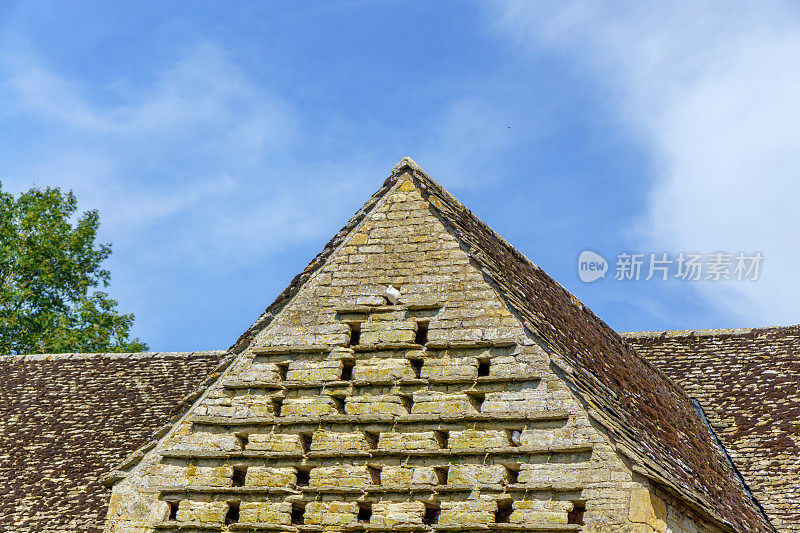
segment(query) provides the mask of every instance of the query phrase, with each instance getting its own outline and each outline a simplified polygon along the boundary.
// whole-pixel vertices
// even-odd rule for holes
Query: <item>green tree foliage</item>
[[[16,198],[0,189],[0,354],[84,352],[137,352],[147,350],[147,346],[137,339],[130,339],[129,334],[134,318],[133,314],[120,315],[116,310],[117,302],[97,287],[108,287],[111,274],[100,265],[111,253],[110,245],[95,245],[100,216],[96,210],[88,211],[76,218],[77,201],[73,192],[63,193],[57,188],[32,189]]]

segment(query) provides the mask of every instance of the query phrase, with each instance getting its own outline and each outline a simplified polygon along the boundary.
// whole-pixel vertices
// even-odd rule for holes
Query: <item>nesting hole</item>
[[[303,502],[293,502],[291,512],[291,524],[296,525],[300,525],[304,524],[304,518],[305,506]]]
[[[511,500],[497,500],[497,509],[495,513],[495,523],[509,523],[511,515],[513,511],[513,506]]]
[[[509,443],[512,446],[517,447],[521,446],[522,442],[521,438],[522,438],[522,429],[513,429],[511,430],[507,430],[506,432]]]
[[[236,466],[233,468],[232,483],[232,487],[243,487],[245,484],[246,475],[247,471],[247,466]]]
[[[409,413],[411,413],[413,408],[413,397],[409,395],[399,395],[401,402],[401,403],[404,408]]]
[[[272,399],[272,409],[273,415],[277,417],[281,416],[283,400],[283,398],[282,398],[277,397]]]
[[[280,363],[276,363],[277,370],[281,381],[285,381],[287,377],[288,372],[289,364],[288,362],[282,362]]]
[[[420,321],[416,323],[417,327],[415,337],[415,343],[424,346],[428,341],[428,322],[424,321]]]
[[[335,406],[336,411],[340,414],[345,414],[345,397],[339,396],[331,396]]]
[[[585,502],[581,501],[573,501],[573,509],[568,514],[568,524],[573,524],[582,525],[584,524]]]
[[[508,465],[505,467],[507,472],[506,479],[506,483],[510,485],[518,483],[519,471],[520,470],[519,465]]]
[[[423,518],[423,524],[428,525],[434,525],[438,523],[440,512],[440,507],[438,503],[433,503],[427,504],[426,502],[426,506]]]
[[[381,469],[375,466],[367,466],[367,470],[371,480],[371,484],[376,485],[380,485]]]
[[[446,485],[448,482],[449,466],[437,466],[439,467],[434,467],[434,471],[437,477],[437,485]]]
[[[296,487],[308,486],[310,481],[311,468],[307,467],[298,467],[296,470]]]
[[[236,436],[239,446],[241,450],[245,450],[248,444],[249,440],[248,434],[236,434]]]
[[[370,449],[377,449],[378,445],[379,437],[379,433],[375,432],[365,431],[364,433],[367,444]]]
[[[491,358],[482,358],[478,360],[478,377],[488,377],[490,374]]]
[[[240,501],[228,501],[228,509],[226,513],[225,520],[225,524],[231,524],[239,522],[240,510]]]
[[[355,364],[355,359],[342,359],[342,368],[341,381],[353,381],[353,371]]]
[[[485,393],[469,393],[468,396],[470,402],[476,411],[480,412],[483,404],[485,400]]]
[[[179,501],[168,501],[169,507],[169,515],[168,519],[171,521],[176,521],[177,519],[177,515],[179,507]]]
[[[300,437],[300,442],[302,449],[303,453],[306,454],[310,451],[311,446],[313,437],[312,433],[302,433],[298,436]]]
[[[358,522],[363,523],[369,523],[371,519],[372,515],[372,504],[369,502],[358,502],[358,513],[357,518]]]
[[[352,346],[360,344],[361,325],[360,321],[348,324],[350,331],[348,346]]]
[[[423,365],[423,359],[414,358],[409,360],[410,363],[415,376],[418,380],[421,376],[421,373]]]
[[[435,430],[434,433],[434,437],[440,449],[446,449],[448,446],[449,435],[449,431],[443,430]]]

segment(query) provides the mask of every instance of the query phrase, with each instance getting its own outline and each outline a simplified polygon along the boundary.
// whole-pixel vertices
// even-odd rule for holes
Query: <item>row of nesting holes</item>
[[[480,412],[485,399],[485,393],[471,392],[465,393],[470,403],[476,411]],[[346,414],[345,407],[345,397],[335,396],[330,396],[334,403],[337,414]],[[283,398],[273,398],[271,401],[274,416],[279,417],[281,414],[283,403]],[[404,408],[411,414],[413,404],[413,397],[405,395],[400,395],[400,399]]]
[[[313,467],[295,467],[296,475],[296,487],[307,487],[310,482],[310,474]],[[248,466],[235,466],[233,470],[232,483],[232,487],[244,487]],[[447,485],[449,476],[449,465],[433,467],[437,480],[437,485]],[[506,483],[509,485],[518,483],[519,468],[518,464],[511,466],[505,466],[507,474]],[[381,474],[382,468],[368,465],[367,470],[373,485],[381,485]]]
[[[429,323],[424,321],[419,321],[415,323],[417,326],[414,343],[423,346],[427,344],[428,340],[428,329]],[[361,322],[353,322],[348,324],[350,331],[348,346],[352,346],[360,344]]]
[[[508,444],[513,447],[517,447],[521,446],[522,429],[506,429],[505,431]],[[448,449],[449,439],[449,430],[434,430],[433,434],[439,449]],[[300,433],[300,442],[303,454],[309,453],[313,437],[313,433]],[[379,438],[379,433],[368,431],[364,431],[365,440],[370,449],[377,449]],[[236,435],[240,448],[244,451],[249,441],[248,434],[241,433]]]
[[[353,381],[353,371],[355,364],[355,359],[342,359],[343,364],[341,376],[341,381]],[[488,358],[480,358],[478,361],[478,369],[477,373],[478,377],[486,377],[490,375],[491,360]],[[423,359],[418,358],[408,359],[410,363],[417,379],[421,378],[421,372],[423,365]],[[289,363],[277,363],[280,379],[285,382],[287,376]]]
[[[494,523],[509,523],[513,508],[513,502],[509,500],[498,500]],[[438,523],[441,508],[437,502],[427,502],[423,518],[423,525],[433,525]],[[583,525],[583,518],[585,510],[585,501],[573,501],[573,510],[568,513],[568,524],[574,524]],[[227,501],[228,507],[225,518],[225,524],[230,525],[239,521],[240,511],[240,501]],[[305,503],[301,502],[293,502],[291,512],[291,524],[296,525],[304,524]],[[370,523],[372,516],[372,504],[368,502],[359,502],[357,520],[361,523]],[[176,521],[180,501],[169,501],[170,509],[169,520]]]

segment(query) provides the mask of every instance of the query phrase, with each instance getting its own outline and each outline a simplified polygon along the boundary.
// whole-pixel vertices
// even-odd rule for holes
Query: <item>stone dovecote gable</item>
[[[800,508],[797,503],[800,496],[800,386],[800,326],[749,329],[626,333],[622,335],[642,355],[651,360],[701,404],[709,421],[751,490],[780,531],[800,532]]]
[[[192,531],[241,531],[460,530],[629,532],[720,531],[728,530],[681,493],[655,484],[634,471],[554,369],[551,346],[522,326],[519,318],[440,213],[442,200],[431,198],[432,181],[405,159],[381,190],[232,349],[238,355],[166,436],[117,478],[110,501],[107,532]],[[392,306],[382,297],[388,284],[401,288],[401,301]]]

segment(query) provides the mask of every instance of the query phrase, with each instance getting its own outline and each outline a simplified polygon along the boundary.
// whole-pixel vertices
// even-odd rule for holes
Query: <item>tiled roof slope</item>
[[[102,532],[109,494],[98,478],[170,418],[170,411],[214,369],[225,352],[209,352],[120,354],[74,354],[11,356],[0,357],[0,530],[19,532]]]
[[[800,508],[797,503],[800,498],[800,326],[755,329],[630,333],[623,335],[640,353],[654,362],[701,404],[709,421],[750,488],[780,531],[800,532]]]
[[[643,473],[666,484],[740,531],[773,531],[772,527],[757,505],[741,486],[734,472],[684,392],[653,365],[639,356],[621,337],[559,284],[498,235],[427,175],[412,160],[405,158],[395,169],[394,173],[409,171],[442,220],[477,262],[527,327],[565,359],[561,367],[568,381],[586,402],[591,413],[642,465]]]

